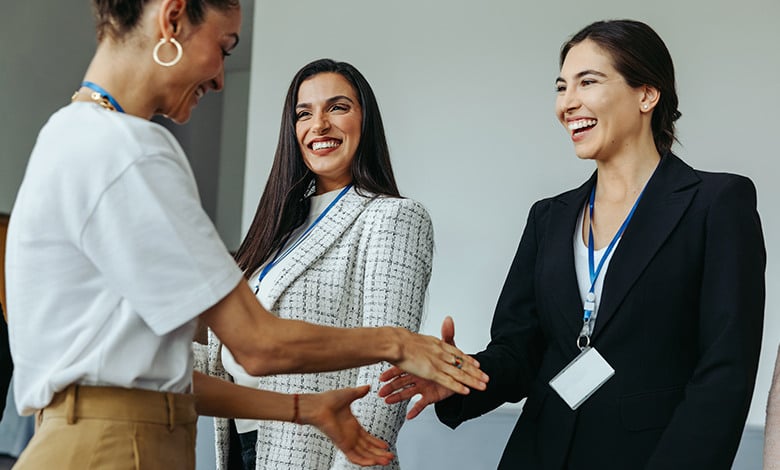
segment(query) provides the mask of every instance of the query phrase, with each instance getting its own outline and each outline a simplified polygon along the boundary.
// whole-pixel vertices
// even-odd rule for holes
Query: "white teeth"
[[[317,150],[327,148],[334,148],[339,146],[340,142],[332,140],[330,141],[321,141],[315,142],[311,145],[313,150]]]
[[[581,129],[587,127],[595,126],[597,122],[595,119],[582,119],[568,123],[568,130],[576,130]]]

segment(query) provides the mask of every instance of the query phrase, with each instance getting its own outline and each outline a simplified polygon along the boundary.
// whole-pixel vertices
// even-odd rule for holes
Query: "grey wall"
[[[247,70],[233,70],[226,78],[226,84],[223,93],[223,108],[221,128],[221,143],[217,185],[218,189],[216,205],[216,224],[225,243],[229,250],[237,250],[242,238],[241,225],[246,144],[249,83],[251,73]],[[251,40],[248,40],[244,47],[250,48]]]
[[[33,2],[5,2],[0,20],[0,89],[4,91],[0,95],[0,212],[10,212],[30,153],[40,128],[56,108],[68,103],[81,80],[95,47],[94,30],[88,1],[75,2],[47,2],[44,15],[40,4]]]
[[[376,92],[383,114],[396,173],[403,194],[421,201],[433,216],[436,250],[424,331],[436,335],[444,315],[455,316],[458,344],[466,351],[477,351],[486,344],[492,311],[532,203],[581,183],[595,169],[592,163],[578,161],[553,112],[558,49],[567,37],[596,19],[628,17],[646,21],[664,38],[676,62],[682,118],[679,122],[679,155],[697,168],[746,174],[756,182],[769,253],[766,332],[758,382],[748,422],[761,425],[780,333],[779,268],[773,253],[780,247],[780,186],[776,183],[780,162],[774,136],[780,100],[777,85],[780,74],[780,3],[775,0],[697,1],[658,0],[652,3],[621,0],[539,2],[506,0],[467,1],[463,0],[398,0],[391,2],[347,0],[256,1],[250,99],[243,224],[246,230],[268,173],[276,139],[284,93],[295,71],[313,58],[326,57],[349,61],[364,73]]]

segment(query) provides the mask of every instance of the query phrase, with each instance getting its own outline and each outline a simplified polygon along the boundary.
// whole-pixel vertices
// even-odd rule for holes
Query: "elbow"
[[[242,366],[247,373],[253,376],[264,376],[285,371],[284,363],[285,359],[281,348],[270,342],[263,341],[250,347],[241,348],[241,352],[237,351],[233,353],[236,361]]]

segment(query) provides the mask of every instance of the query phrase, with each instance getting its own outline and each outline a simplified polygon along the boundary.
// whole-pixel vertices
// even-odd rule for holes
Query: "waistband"
[[[108,419],[166,425],[172,428],[178,425],[195,423],[197,419],[194,395],[115,387],[77,385],[73,384],[62,391],[55,394],[51,402],[42,412],[41,419],[56,417],[66,417],[68,424],[73,424],[79,419]]]

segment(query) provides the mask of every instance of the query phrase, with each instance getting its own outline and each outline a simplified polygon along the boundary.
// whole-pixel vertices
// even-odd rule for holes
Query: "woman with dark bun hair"
[[[158,114],[183,124],[205,93],[223,89],[225,60],[239,42],[241,11],[238,0],[92,0],[97,22],[97,50],[70,104],[53,114],[40,132],[15,202],[7,240],[7,306],[11,351],[15,365],[14,395],[21,414],[38,413],[40,427],[14,468],[23,469],[89,469],[93,468],[194,469],[196,414],[280,420],[315,425],[358,465],[388,464],[392,457],[385,443],[365,432],[350,411],[350,404],[368,392],[368,386],[314,394],[280,394],[240,386],[193,371],[192,340],[200,319],[229,347],[237,362],[253,375],[340,370],[385,360],[435,380],[458,393],[469,393],[467,386],[483,389],[486,377],[471,358],[452,365],[464,353],[434,337],[418,335],[400,327],[335,328],[275,317],[259,304],[202,208],[189,162],[171,133],[149,119]]]
[[[382,379],[393,380],[380,391],[391,402],[419,393],[423,395],[409,413],[411,418],[434,401],[439,419],[451,428],[509,402],[527,399],[501,459],[500,469],[730,469],[739,445],[753,391],[761,343],[764,307],[766,256],[753,183],[743,176],[694,170],[670,151],[675,140],[674,122],[680,117],[671,56],[660,37],[646,24],[633,20],[597,21],[576,34],[562,46],[555,111],[579,158],[594,161],[596,170],[582,186],[534,203],[495,311],[489,346],[475,356],[491,379],[486,391],[459,397],[429,382],[389,369]],[[444,330],[444,339],[454,344],[452,329]]]

